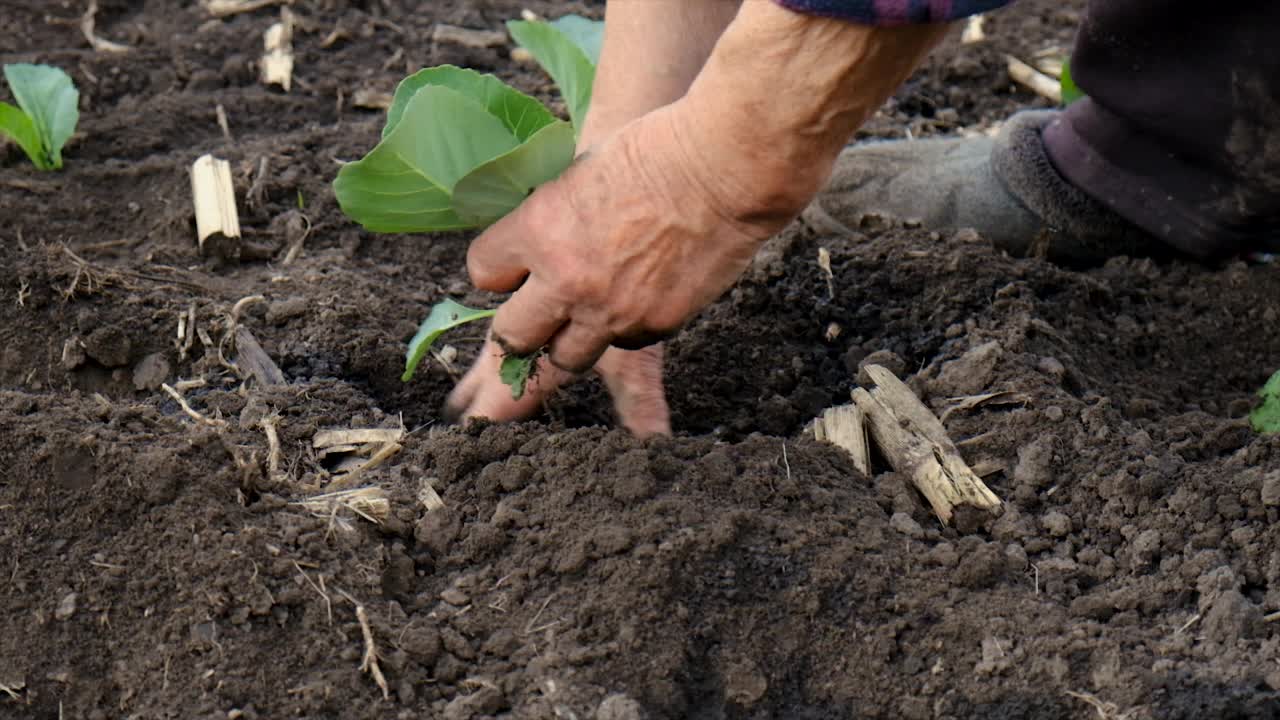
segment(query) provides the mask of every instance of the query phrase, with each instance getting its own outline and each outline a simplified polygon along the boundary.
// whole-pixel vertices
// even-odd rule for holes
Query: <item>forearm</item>
[[[877,27],[795,13],[772,3],[748,1],[725,32],[685,97],[682,117],[690,126],[680,136],[694,166],[715,167],[723,182],[711,190],[721,195],[714,199],[734,212],[738,220],[774,231],[800,211],[827,179],[836,156],[851,136],[892,94],[946,32],[946,24]]]
[[[682,98],[702,68],[722,34],[738,12],[740,0],[612,0],[606,7],[605,40],[595,82],[592,104],[583,132],[584,146],[597,142],[632,120]]]

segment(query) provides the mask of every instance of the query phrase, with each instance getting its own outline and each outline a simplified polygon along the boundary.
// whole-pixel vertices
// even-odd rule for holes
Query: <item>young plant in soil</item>
[[[518,206],[538,186],[559,176],[574,159],[577,134],[589,105],[602,35],[602,23],[570,15],[554,22],[510,21],[506,26],[517,43],[530,52],[556,83],[564,99],[571,122],[560,120],[545,106],[493,76],[449,65],[424,69],[404,79],[396,89],[379,144],[362,159],[343,166],[333,184],[342,211],[370,231],[388,233],[431,232],[485,228]],[[491,317],[495,311],[471,309],[447,299],[434,306],[409,345],[402,379],[408,382],[436,339],[451,328]],[[499,373],[517,400],[522,396],[536,356],[505,356]]]
[[[43,65],[21,64],[8,64],[3,67],[4,76],[19,106],[0,101],[0,135],[10,138],[19,146],[38,169],[45,171],[59,169],[63,166],[61,151],[74,132],[78,121],[78,91],[70,77],[59,68]]]
[[[1262,399],[1262,403],[1249,414],[1250,423],[1256,432],[1269,434],[1280,432],[1280,371],[1276,371],[1257,393]]]
[[[1085,93],[1078,87],[1073,78],[1070,67],[1069,59],[1063,63],[1060,79],[1061,103],[1064,108],[1078,100],[1085,97]]]

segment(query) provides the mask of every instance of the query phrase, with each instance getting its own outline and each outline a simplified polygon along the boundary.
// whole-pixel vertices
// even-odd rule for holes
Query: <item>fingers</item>
[[[619,422],[636,436],[643,438],[660,434],[671,435],[670,413],[663,382],[664,352],[662,345],[655,345],[639,351],[627,351],[611,348],[601,359],[596,368],[612,396]]]
[[[529,380],[525,393],[520,400],[513,400],[510,387],[501,382],[498,370],[504,351],[493,341],[489,339],[474,364],[451,393],[446,401],[443,414],[446,422],[460,422],[476,417],[484,417],[498,422],[519,420],[530,417],[539,411],[544,400],[559,387],[572,379],[571,375],[554,367],[545,360],[540,362],[537,370]]]
[[[527,355],[546,346],[568,321],[567,308],[563,302],[556,300],[547,287],[538,277],[533,276],[498,309],[491,327],[492,336],[506,351],[520,355]]]
[[[504,351],[491,339],[486,344],[477,360],[447,399],[444,416],[452,423],[482,417],[501,422],[525,419],[539,413],[546,399],[563,385],[575,379],[573,374],[556,367],[544,358],[529,381],[525,395],[519,400],[512,399],[510,388],[501,382],[497,372]],[[660,344],[638,351],[625,351],[610,347],[595,366],[614,401],[619,423],[639,438],[671,433],[670,413],[663,384],[663,349]]]
[[[573,373],[580,373],[592,368],[609,346],[609,338],[604,332],[581,322],[569,322],[557,333],[549,345],[549,359],[557,367]]]
[[[480,289],[493,292],[509,292],[519,287],[530,271],[522,257],[521,250],[525,247],[529,234],[522,210],[518,208],[489,228],[471,243],[467,256],[467,269],[473,284]]]
[[[653,346],[674,336],[677,332],[637,332],[613,338],[611,344],[615,347],[629,351],[636,351]]]

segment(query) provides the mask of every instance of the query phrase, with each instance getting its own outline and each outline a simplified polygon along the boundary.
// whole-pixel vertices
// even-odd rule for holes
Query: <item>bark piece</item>
[[[853,392],[854,403],[863,411],[873,439],[894,469],[909,476],[944,524],[949,524],[960,508],[972,508],[985,516],[999,515],[1002,502],[967,465],[941,423],[894,374],[879,365],[868,365],[864,368],[875,386],[868,390],[860,387]]]
[[[242,372],[250,375],[262,386],[283,385],[287,382],[282,371],[265,351],[252,333],[246,327],[238,326],[235,330],[235,346],[237,353],[237,364]]]

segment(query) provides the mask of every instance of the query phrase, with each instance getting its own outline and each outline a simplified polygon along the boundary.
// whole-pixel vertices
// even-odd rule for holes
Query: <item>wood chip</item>
[[[987,38],[983,27],[985,18],[982,14],[977,14],[969,17],[961,36],[961,43],[965,45],[973,44],[984,41]]]
[[[266,85],[278,85],[287,93],[291,88],[294,63],[292,40],[294,21],[293,13],[286,7],[281,9],[281,20],[268,28],[264,35],[264,54],[260,62],[261,82]]]
[[[237,326],[235,332],[236,363],[242,372],[254,378],[260,386],[271,386],[288,384],[284,374],[280,368],[264,350],[251,331],[242,326]]]
[[[343,445],[359,446],[368,443],[377,443],[381,444],[397,442],[404,436],[405,430],[398,428],[388,428],[386,429],[351,429],[320,431],[313,438],[313,448],[320,449]]]
[[[362,88],[355,91],[352,97],[352,106],[366,109],[385,110],[391,107],[393,100],[393,94],[388,92]]]
[[[241,233],[229,162],[206,154],[197,159],[191,169],[191,181],[199,249],[202,255],[215,255],[226,258],[239,257]]]
[[[871,470],[870,455],[864,412],[857,405],[843,405],[825,410],[823,414],[814,424],[815,439],[833,444],[849,453],[857,470],[865,476],[870,476]]]
[[[445,507],[445,503],[434,487],[431,479],[424,479],[418,494],[418,500],[426,509],[428,513]]]
[[[859,388],[853,392],[854,403],[864,412],[871,435],[894,469],[908,475],[944,524],[950,524],[957,510],[962,507],[973,508],[985,514],[999,514],[1002,502],[967,465],[941,423],[900,380],[884,367],[872,364],[864,368],[874,384],[870,390]]]
[[[944,423],[954,412],[965,412],[986,405],[1025,405],[1031,403],[1031,397],[1023,393],[1008,391],[999,391],[990,393],[947,399],[946,406],[940,417],[940,421]]]
[[[364,462],[347,473],[335,476],[327,487],[332,490],[336,490],[346,488],[358,483],[366,473],[382,465],[385,461],[399,452],[403,447],[397,443],[386,443]]]

